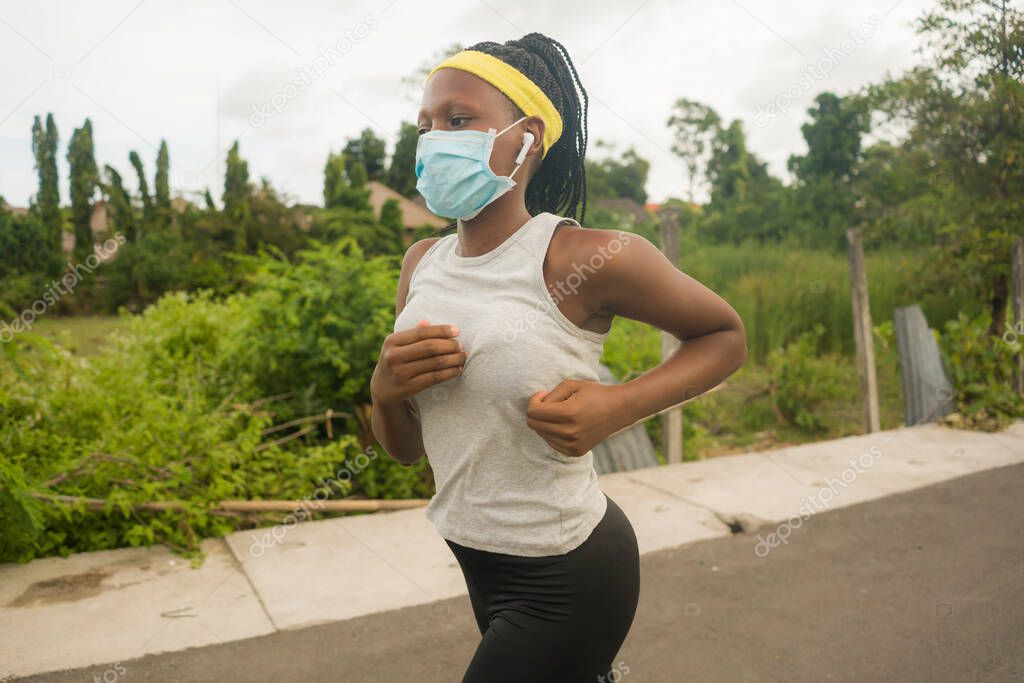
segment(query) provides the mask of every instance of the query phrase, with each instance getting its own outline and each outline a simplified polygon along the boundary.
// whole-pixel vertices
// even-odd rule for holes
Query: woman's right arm
[[[420,422],[409,400],[404,400],[398,403],[380,403],[374,397],[371,412],[371,423],[374,436],[388,454],[403,464],[412,466],[424,453]]]
[[[449,325],[432,325],[428,323],[392,333],[386,337],[371,382],[371,428],[375,437],[386,452],[403,464],[411,465],[424,455],[420,420],[411,402],[412,397],[424,389],[458,375],[467,357]],[[396,299],[396,318],[404,308],[408,293],[411,274],[427,249],[439,238],[428,238],[410,245],[403,260]]]

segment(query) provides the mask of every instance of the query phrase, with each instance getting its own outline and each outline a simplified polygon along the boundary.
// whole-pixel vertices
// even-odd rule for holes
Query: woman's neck
[[[457,256],[472,257],[487,253],[499,245],[533,217],[527,210],[521,198],[515,202],[501,202],[502,197],[486,207],[475,218],[468,220],[458,219],[458,241]],[[507,199],[516,199],[514,195]]]

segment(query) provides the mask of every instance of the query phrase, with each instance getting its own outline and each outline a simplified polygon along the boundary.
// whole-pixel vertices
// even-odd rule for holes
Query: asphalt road
[[[896,496],[812,516],[791,533],[786,544],[758,550],[758,533],[765,537],[774,527],[642,556],[641,597],[634,625],[607,680],[624,683],[665,683],[767,681],[987,682],[1024,681],[1024,464],[992,470]],[[467,597],[317,627],[103,666],[19,679],[23,681],[189,682],[238,681],[388,683],[458,683],[479,639]]]

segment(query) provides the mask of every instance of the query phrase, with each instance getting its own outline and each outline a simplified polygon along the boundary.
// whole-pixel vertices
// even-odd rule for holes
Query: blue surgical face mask
[[[528,117],[524,116],[498,133],[494,127],[485,132],[477,130],[429,131],[419,136],[416,153],[416,188],[424,198],[429,209],[437,215],[467,220],[476,216],[483,208],[516,185],[512,177],[523,162],[519,162],[509,176],[498,176],[490,168],[490,155],[496,138]]]

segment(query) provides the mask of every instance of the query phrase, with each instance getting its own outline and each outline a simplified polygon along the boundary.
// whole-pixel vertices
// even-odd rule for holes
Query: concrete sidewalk
[[[447,650],[445,676],[369,677],[348,680],[458,680],[452,671],[472,655],[472,627],[467,631],[449,616],[453,597],[464,601],[465,585],[454,558],[419,509],[280,526],[276,539],[266,530],[240,532],[203,543],[209,558],[197,571],[162,547],[106,551],[0,567],[0,678],[99,665],[100,680],[116,680],[144,655],[219,645],[238,652],[270,635],[296,643],[285,631],[307,634],[322,632],[308,627],[331,623],[331,628],[356,628],[355,643],[324,642],[324,647],[360,653],[369,662],[380,648],[396,646],[388,634],[388,610],[411,607],[434,616],[423,628],[439,630],[421,642],[422,656],[437,664],[431,639],[456,628],[464,645]],[[777,568],[798,554],[793,539],[818,525],[818,513],[833,519],[840,508],[995,468],[1024,462],[1024,420],[994,435],[928,425],[789,448],[601,476],[601,488],[625,510],[636,530],[646,568],[651,555],[672,556],[687,566],[694,560],[682,546],[698,541],[741,543],[751,564],[767,558]],[[650,604],[651,594],[642,595],[641,604],[673,621],[708,608],[684,585],[668,582],[681,588]],[[759,656],[736,670],[738,677],[706,680],[773,680],[746,676],[753,671],[777,671],[777,661]],[[748,642],[711,644],[707,658],[741,660]],[[843,563],[829,564],[822,590],[849,591]],[[984,545],[994,524],[1013,523],[1009,520],[978,519],[968,546]],[[782,596],[797,588],[778,570],[760,587]],[[787,626],[817,643],[824,635],[791,622]],[[276,657],[300,670],[291,650],[283,650]],[[148,680],[217,680],[197,677],[161,677]],[[641,621],[629,638],[644,638]],[[733,626],[741,614],[719,616]],[[633,677],[637,681],[678,679],[667,677]],[[1019,495],[1003,502],[1020,507]],[[1019,524],[1006,531],[1021,537]],[[800,512],[813,515],[801,524]],[[670,566],[656,576],[671,576]],[[813,596],[825,605],[828,595]],[[322,680],[308,675],[293,680]]]

